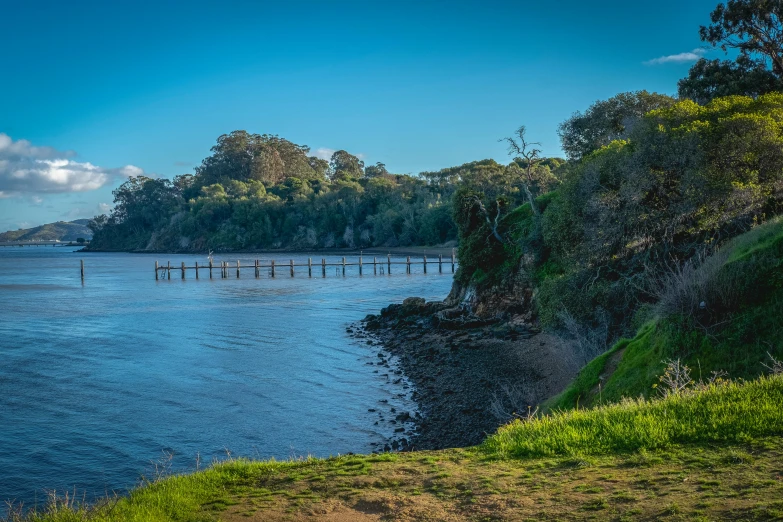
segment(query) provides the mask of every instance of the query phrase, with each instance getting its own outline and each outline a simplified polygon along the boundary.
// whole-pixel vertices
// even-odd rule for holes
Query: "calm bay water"
[[[173,453],[174,470],[195,469],[197,454],[203,463],[227,455],[260,458],[366,452],[392,434],[395,426],[376,421],[378,415],[367,411],[387,404],[408,412],[415,407],[401,387],[366,363],[377,360],[378,348],[348,337],[346,325],[410,295],[440,300],[449,292],[451,273],[438,274],[435,264],[425,276],[417,266],[409,276],[400,265],[393,275],[358,275],[358,268],[349,267],[347,278],[336,274],[333,266],[322,280],[319,266],[311,280],[302,267],[292,279],[284,266],[273,281],[266,273],[257,281],[249,268],[238,281],[233,268],[229,279],[194,278],[191,270],[184,282],[176,271],[170,280],[154,281],[154,260],[206,264],[205,256],[122,254],[79,254],[67,248],[0,248],[0,500],[15,499],[29,505],[41,500],[47,490],[75,490],[88,498],[133,487],[166,452]],[[215,261],[251,263],[255,255],[217,255]],[[79,278],[79,259],[85,259],[86,277],[83,285]],[[306,263],[306,256],[293,256],[297,263]]]

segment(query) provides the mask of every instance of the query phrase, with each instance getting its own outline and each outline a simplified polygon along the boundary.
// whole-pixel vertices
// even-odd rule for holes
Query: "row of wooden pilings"
[[[339,263],[327,263],[325,258],[321,259],[321,276],[326,278],[326,266],[332,266],[341,267],[343,277],[348,266],[359,266],[359,275],[363,275],[364,265],[372,265],[374,275],[378,275],[379,269],[383,275],[385,267],[388,274],[392,274],[392,265],[406,265],[406,273],[411,274],[411,265],[421,264],[426,275],[428,265],[437,263],[439,273],[443,272],[444,257],[440,254],[437,261],[432,260],[428,261],[426,255],[419,261],[411,261],[411,256],[407,256],[406,261],[392,261],[390,253],[385,262],[378,262],[377,257],[373,257],[373,261],[365,263],[361,254],[357,262],[347,262],[345,256]],[[181,272],[181,279],[186,279],[186,270],[195,270],[195,279],[199,279],[199,270],[208,270],[209,278],[213,279],[213,270],[219,270],[221,279],[227,278],[234,267],[226,261],[222,261],[216,266],[211,259],[208,264],[199,266],[197,261],[194,266],[186,266],[185,262],[181,263],[180,267],[172,267],[170,261],[165,265],[160,265],[158,261],[155,262],[155,280],[161,279],[161,271],[166,279],[171,279],[172,270]],[[275,260],[270,260],[270,264],[264,265],[257,258],[253,265],[242,265],[238,259],[236,265],[236,278],[240,278],[241,269],[253,268],[255,278],[260,278],[262,269],[268,269],[271,277],[276,277],[277,270],[288,268],[291,277],[295,277],[296,267],[305,265],[296,265],[293,259],[287,264],[278,265]],[[308,258],[307,269],[309,278],[313,276],[313,267],[320,266],[312,264],[312,258]],[[450,261],[452,274],[455,270],[456,258],[453,249]],[[446,263],[450,263],[447,258]]]

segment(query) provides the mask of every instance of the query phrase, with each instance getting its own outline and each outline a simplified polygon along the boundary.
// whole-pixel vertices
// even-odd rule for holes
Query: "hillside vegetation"
[[[87,226],[90,220],[86,219],[82,219],[69,222],[60,221],[28,229],[22,229],[0,233],[0,241],[37,241],[46,240],[75,241],[79,238],[90,239],[92,236],[92,230]]]
[[[711,256],[699,262],[691,262],[667,274],[661,282],[660,299],[654,310],[655,318],[646,323],[633,338],[619,341],[609,351],[590,362],[567,390],[548,404],[552,408],[566,408],[596,404],[600,401],[615,401],[625,397],[649,396],[654,393],[667,360],[679,360],[690,368],[693,379],[707,378],[714,372],[724,372],[726,377],[734,379],[752,379],[762,374],[771,362],[770,356],[783,360],[783,223],[783,219],[778,218],[734,239]]]

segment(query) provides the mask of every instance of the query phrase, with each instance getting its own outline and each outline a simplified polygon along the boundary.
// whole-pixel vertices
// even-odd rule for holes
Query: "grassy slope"
[[[739,290],[732,299],[738,309],[730,315],[730,321],[719,329],[707,332],[694,328],[686,321],[676,317],[658,318],[644,325],[633,339],[620,341],[608,352],[591,361],[565,391],[547,403],[546,408],[552,410],[594,405],[600,402],[617,401],[624,397],[650,396],[664,368],[663,360],[679,358],[692,369],[692,376],[697,380],[709,377],[712,371],[723,370],[733,379],[752,379],[765,372],[763,364],[769,361],[768,353],[783,359],[783,254],[783,221],[777,220],[741,236],[727,246],[731,251],[718,276],[732,279]],[[608,368],[607,363],[615,353],[621,357],[615,368]],[[599,382],[602,388],[597,394]]]
[[[779,413],[783,397],[783,377],[777,376],[742,384],[726,384],[663,400],[631,403],[562,413],[552,417],[510,424],[480,447],[442,451],[343,457],[280,463],[235,461],[218,464],[203,472],[160,479],[118,500],[88,511],[61,507],[29,517],[36,521],[193,520],[444,520],[607,519],[630,520],[691,519],[772,520],[783,516],[783,416]]]
[[[92,238],[92,232],[85,224],[90,220],[78,220],[74,222],[60,222],[47,224],[29,229],[24,229],[0,233],[0,241],[14,241],[21,240],[25,241],[38,240],[50,240],[73,241],[80,237],[87,239]]]

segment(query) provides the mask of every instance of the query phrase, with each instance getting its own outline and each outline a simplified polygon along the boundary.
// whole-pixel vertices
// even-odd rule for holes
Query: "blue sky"
[[[155,2],[20,2],[0,0],[2,16],[0,78],[0,231],[60,220],[90,217],[112,205],[111,191],[132,173],[170,177],[192,171],[208,153],[218,135],[237,129],[276,134],[316,150],[345,149],[372,163],[383,161],[392,172],[416,173],[485,158],[507,161],[505,147],[496,141],[524,123],[530,137],[542,142],[545,154],[560,155],[556,126],[574,112],[620,92],[645,89],[674,95],[678,78],[685,76],[700,43],[697,26],[706,23],[718,0],[638,2],[419,1]],[[20,181],[19,171],[43,168],[34,182]],[[711,50],[705,56],[720,57],[722,52]]]

